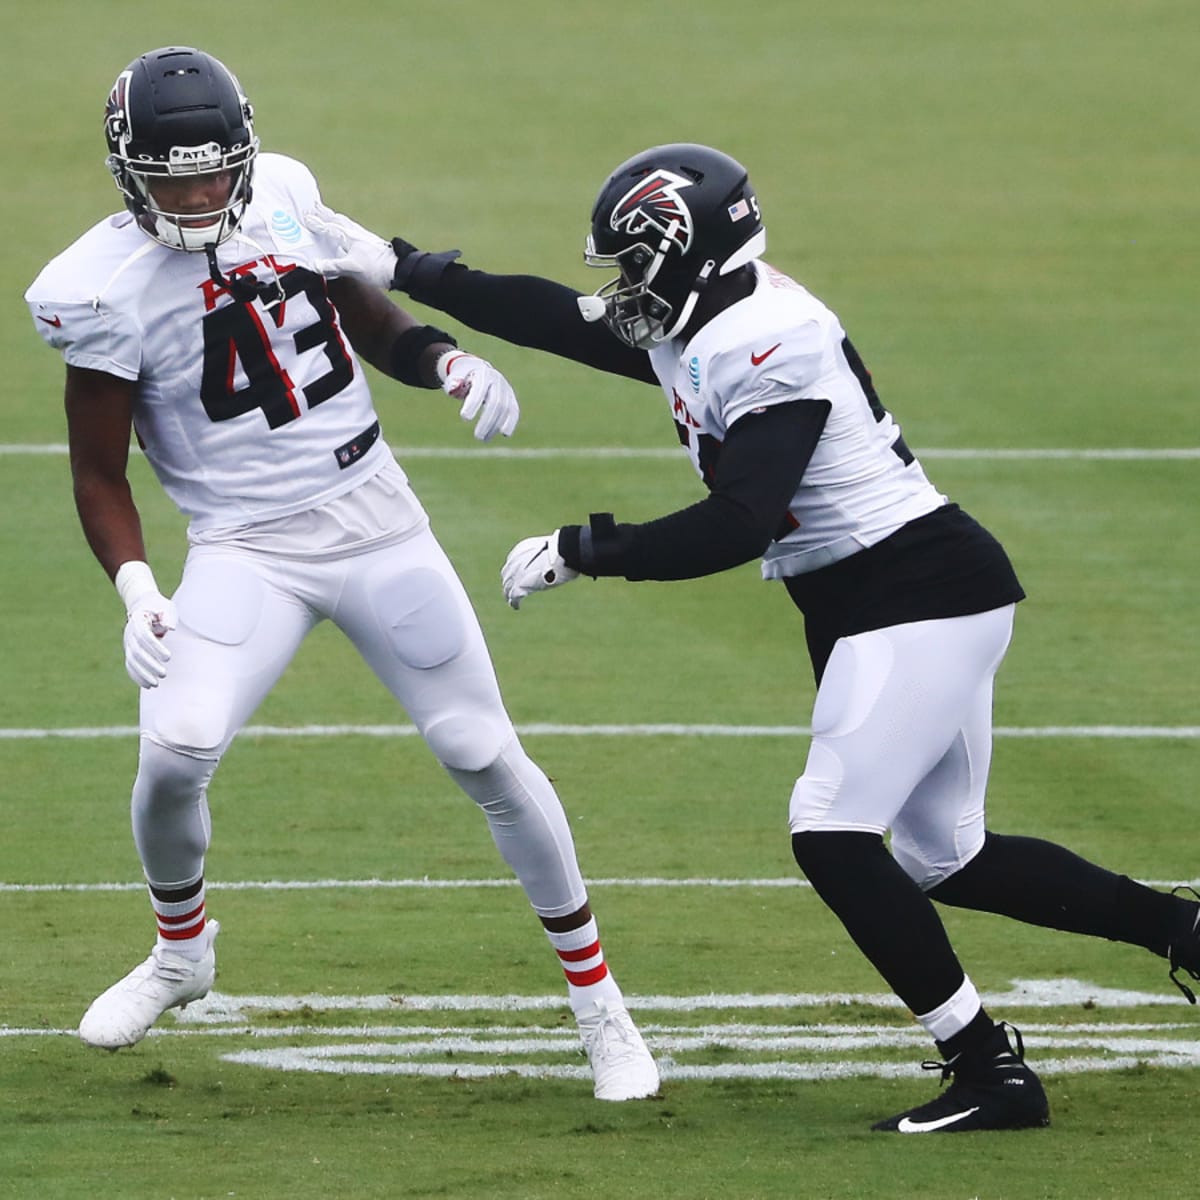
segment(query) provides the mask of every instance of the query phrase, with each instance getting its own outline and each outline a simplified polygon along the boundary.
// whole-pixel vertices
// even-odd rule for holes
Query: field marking
[[[449,890],[518,888],[518,881],[513,877],[445,879],[423,877],[419,878],[374,878],[358,879],[272,880],[206,881],[207,891],[253,891],[272,892],[336,890]],[[799,877],[741,878],[719,877],[645,877],[588,877],[588,887],[616,887],[646,889],[700,888],[723,889],[811,889],[811,883]],[[145,892],[145,882],[128,881],[23,883],[0,881],[0,893],[68,893]],[[1139,880],[1146,886],[1163,889],[1182,887],[1200,888],[1200,878],[1170,880],[1158,879]]]
[[[214,992],[149,1032],[159,1043],[182,1038],[249,1039],[262,1042],[314,1039],[306,1043],[216,1051],[221,1062],[286,1072],[472,1079],[513,1076],[587,1081],[590,1077],[575,1028],[571,1024],[466,1026],[453,1024],[279,1024],[273,1019],[284,1013],[371,1012],[398,1015],[427,1013],[555,1011],[566,1016],[564,996],[238,996]],[[777,995],[751,993],[698,996],[627,996],[665,1081],[735,1079],[792,1080],[913,1077],[919,1074],[918,1060],[929,1053],[928,1037],[891,994],[802,993]],[[1024,1041],[1044,1075],[1126,1069],[1141,1066],[1200,1068],[1200,1050],[1195,1021],[1042,1021],[1021,1022]],[[1080,1006],[1114,1010],[1147,1005],[1180,1005],[1180,997],[1103,988],[1082,980],[1014,980],[1007,991],[982,995],[987,1006],[1079,1012]],[[896,1009],[902,1023],[777,1023],[736,1018],[744,1010],[791,1009],[846,1004]],[[0,1027],[0,1038],[75,1037],[75,1030]],[[670,1013],[732,1013],[735,1019],[685,1026],[669,1020]],[[269,1013],[273,1023],[254,1025],[255,1013]],[[718,1052],[722,1062],[704,1062]]]
[[[576,1032],[569,1030],[543,1030],[540,1036],[513,1036],[513,1029],[500,1027],[456,1032],[433,1030],[416,1037],[404,1030],[336,1030],[302,1027],[276,1030],[228,1031],[260,1037],[372,1037],[376,1039],[229,1051],[217,1055],[225,1063],[286,1072],[458,1079],[519,1078],[590,1081],[590,1069],[578,1061],[583,1056]],[[852,1036],[831,1027],[825,1034],[810,1026],[787,1029],[776,1035],[734,1033],[689,1027],[643,1027],[664,1082],[742,1079],[789,1081],[821,1081],[857,1078],[912,1078],[921,1073],[914,1059],[929,1052],[928,1037],[920,1030],[868,1025]],[[1040,1076],[1153,1067],[1200,1068],[1200,1041],[1144,1035],[1181,1029],[1181,1025],[1139,1026],[1092,1024],[1082,1036],[1070,1026],[1049,1026],[1046,1033],[1022,1033]],[[717,1064],[680,1062],[681,1057],[715,1051],[777,1057],[773,1060],[729,1061]],[[851,1053],[884,1049],[912,1055],[910,1061],[854,1058],[824,1059],[819,1056]],[[75,1030],[0,1029],[0,1037],[75,1036]],[[151,1031],[151,1038],[179,1038],[195,1031]],[[548,1055],[577,1061],[523,1061]],[[1058,1051],[1053,1058],[1036,1054],[1043,1050]]]
[[[525,723],[515,726],[520,736],[601,737],[710,737],[755,738],[800,737],[811,735],[811,727],[798,725],[657,724],[585,724]],[[1148,726],[1096,725],[1090,726],[994,727],[995,738],[1030,739],[1175,739],[1192,740],[1200,738],[1200,725]],[[238,738],[317,738],[355,736],[378,738],[398,738],[419,736],[413,725],[314,724],[297,726],[248,725],[239,733]],[[51,739],[82,740],[138,737],[137,726],[88,727],[0,728],[0,741],[46,740]]]
[[[533,459],[613,459],[680,460],[683,454],[679,448],[587,447],[517,448],[511,447],[470,448],[466,447],[407,447],[393,445],[394,452],[401,461],[420,459],[524,460]],[[1200,447],[1168,448],[1120,447],[1116,448],[926,448],[918,456],[923,459],[938,460],[1102,460],[1148,461],[1200,459]],[[67,455],[69,447],[61,443],[34,444],[0,444],[0,455],[28,456],[33,455]],[[140,453],[135,446],[130,448],[133,453]]]
[[[313,993],[298,995],[233,995],[215,991],[176,1014],[180,1027],[246,1025],[253,1013],[383,1012],[397,1014],[441,1012],[534,1012],[563,1009],[566,1001],[561,993],[537,995],[422,994],[328,995]],[[795,1009],[848,1005],[904,1010],[904,1004],[892,993],[806,993],[715,993],[685,996],[627,994],[625,998],[630,1011],[663,1013]],[[1183,1002],[1178,992],[1160,993],[1108,988],[1085,981],[1067,978],[1046,980],[1014,979],[1007,990],[981,993],[982,1004],[991,1008],[1123,1009],[1146,1006],[1180,1006]]]
[[[515,877],[446,879],[421,877],[384,879],[253,880],[235,881],[206,880],[207,891],[257,891],[276,892],[332,890],[453,890],[518,888],[519,884]],[[651,877],[588,878],[591,887],[676,888],[809,888],[810,884],[802,878],[675,878]],[[41,883],[16,883],[0,881],[0,893],[48,893],[145,892],[145,882]]]
[[[417,1076],[450,1079],[481,1079],[516,1076],[531,1079],[591,1080],[590,1070],[582,1065],[504,1061],[511,1057],[549,1052],[578,1057],[577,1044],[566,1037],[543,1043],[521,1038],[507,1043],[465,1040],[444,1045],[442,1039],[408,1043],[401,1041],[323,1044],[235,1051],[219,1055],[222,1062],[279,1071],[347,1075]],[[913,1063],[866,1059],[844,1059],[833,1061],[748,1061],[713,1064],[679,1062],[676,1055],[718,1049],[728,1052],[744,1048],[727,1040],[703,1041],[681,1034],[671,1037],[646,1038],[664,1082],[746,1079],[790,1081],[913,1077],[918,1070]],[[1106,1053],[1034,1059],[1039,1075],[1125,1070],[1152,1065],[1179,1068],[1200,1068],[1200,1042],[1112,1036],[1085,1040],[1059,1037],[1025,1038],[1029,1050],[1100,1049]],[[776,1055],[814,1053],[809,1047],[789,1038],[757,1039],[751,1052]],[[903,1042],[887,1040],[884,1030],[878,1030],[871,1045],[912,1050],[913,1057],[928,1049],[928,1038],[909,1035]],[[502,1061],[463,1061],[470,1054]],[[840,1048],[830,1043],[821,1050],[833,1054]],[[450,1061],[428,1061],[442,1055],[450,1055]]]
[[[169,1024],[149,1030],[150,1038],[182,1039],[247,1037],[260,1040],[314,1036],[325,1038],[383,1038],[401,1034],[411,1037],[510,1037],[517,1033],[523,1036],[576,1036],[563,1025],[501,1026],[361,1024],[335,1026],[318,1024],[224,1025],[189,1027]],[[922,1038],[917,1028],[872,1024],[779,1024],[738,1022],[680,1026],[639,1020],[639,1028],[644,1035],[670,1035],[682,1030],[687,1036],[747,1040],[772,1035],[814,1039],[841,1038],[844,1046],[874,1044],[878,1037]],[[1033,1023],[1022,1021],[1021,1029],[1024,1034],[1056,1034],[1159,1033],[1195,1029],[1195,1022],[1147,1022]],[[0,1025],[0,1038],[77,1036],[78,1030],[40,1027],[12,1027]],[[559,1007],[565,1012],[566,1005],[560,1000]]]
[[[306,1024],[259,1026],[247,1025],[180,1026],[151,1028],[148,1037],[158,1039],[226,1039],[244,1037],[260,1040],[303,1037],[380,1039],[399,1035],[430,1038],[437,1037],[511,1038],[516,1032],[524,1037],[543,1036],[574,1039],[576,1033],[562,1026],[531,1026],[377,1025],[361,1024],[337,1026]],[[678,1034],[730,1044],[735,1038],[746,1044],[770,1036],[806,1039],[812,1046],[825,1046],[830,1039],[839,1039],[843,1048],[877,1045],[881,1038],[905,1045],[910,1038],[924,1043],[924,1035],[914,1027],[870,1024],[786,1024],[728,1023],[680,1026],[639,1020],[639,1028],[646,1037]],[[1196,1029],[1193,1022],[1141,1022],[1033,1023],[1021,1022],[1022,1035],[1047,1034],[1090,1035],[1160,1033]],[[0,1027],[0,1038],[49,1037],[76,1037],[77,1029],[37,1027]]]

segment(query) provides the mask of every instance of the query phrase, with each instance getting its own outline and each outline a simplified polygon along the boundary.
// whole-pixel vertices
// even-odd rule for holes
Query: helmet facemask
[[[584,262],[591,267],[617,270],[618,274],[586,299],[599,301],[604,307],[580,305],[588,320],[603,319],[620,339],[635,348],[650,349],[674,336],[690,316],[696,293],[688,298],[678,320],[671,320],[678,306],[669,299],[664,286],[663,270],[672,243],[668,235],[656,249],[641,241],[610,255],[596,253],[593,237],[588,236]]]
[[[250,181],[258,142],[226,153],[215,142],[196,147],[172,147],[168,163],[137,162],[110,154],[107,163],[121,192],[143,231],[156,240],[173,249],[194,252],[203,251],[208,244],[220,245],[235,233],[245,214],[251,195]],[[174,212],[162,206],[153,196],[154,179],[184,179],[223,174],[230,177],[230,190],[225,204],[206,212]]]

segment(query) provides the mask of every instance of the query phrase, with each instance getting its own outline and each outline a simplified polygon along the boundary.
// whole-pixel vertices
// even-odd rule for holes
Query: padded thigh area
[[[417,566],[394,573],[379,573],[371,582],[368,593],[370,604],[396,655],[405,664],[418,669],[430,669],[449,661],[459,653],[464,643],[464,624],[455,593],[440,573],[430,568]]]
[[[794,787],[788,816],[792,834],[818,830],[882,833],[890,828],[929,856],[929,863],[957,862],[977,848],[990,755],[992,681],[1012,633],[1012,606],[977,614],[898,625],[840,639],[833,649],[814,704],[813,735],[805,771]]]
[[[140,694],[142,731],[160,744],[188,754],[219,757],[237,731],[276,682],[317,618],[301,600],[268,582],[269,566],[210,550],[192,550],[175,600],[180,617],[179,626],[165,636],[172,656],[163,683]]]
[[[236,561],[212,558],[205,562],[203,569],[186,575],[175,597],[181,623],[206,640],[229,646],[239,645],[246,641],[258,626],[262,616],[264,600],[264,584],[249,567]]]

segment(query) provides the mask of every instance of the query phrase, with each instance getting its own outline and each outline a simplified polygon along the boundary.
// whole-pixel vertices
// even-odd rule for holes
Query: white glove
[[[124,632],[125,666],[131,680],[141,688],[155,688],[165,676],[171,653],[164,639],[166,634],[177,627],[178,617],[176,607],[172,600],[161,594],[150,568],[143,562],[132,561],[122,564],[113,581],[127,609],[127,620]]]
[[[488,362],[474,355],[455,349],[440,356],[435,365],[444,391],[453,398],[463,401],[459,416],[468,421],[478,417],[474,432],[475,439],[486,442],[498,432],[511,437],[519,418],[519,406],[512,388],[505,377]]]
[[[312,269],[329,278],[348,276],[369,285],[385,290],[389,290],[397,265],[397,259],[391,244],[351,219],[322,204],[304,214],[304,224],[314,235],[334,241],[341,253],[335,258],[314,258]]]
[[[501,572],[502,589],[506,600],[513,609],[519,609],[521,600],[533,593],[562,585],[577,578],[580,572],[568,567],[558,551],[558,529],[551,534],[522,540],[511,549]]]

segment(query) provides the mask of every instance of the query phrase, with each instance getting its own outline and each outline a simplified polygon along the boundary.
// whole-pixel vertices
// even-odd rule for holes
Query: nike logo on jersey
[[[914,1121],[907,1117],[902,1118],[897,1125],[897,1131],[901,1133],[923,1133],[936,1131],[962,1120],[979,1110],[977,1106],[930,1121]]]
[[[763,362],[780,347],[781,343],[777,343],[761,354],[750,353],[750,360],[753,366],[758,366]]]
[[[52,319],[38,315],[38,319],[56,328],[62,328],[62,322],[60,316],[55,315]]]

